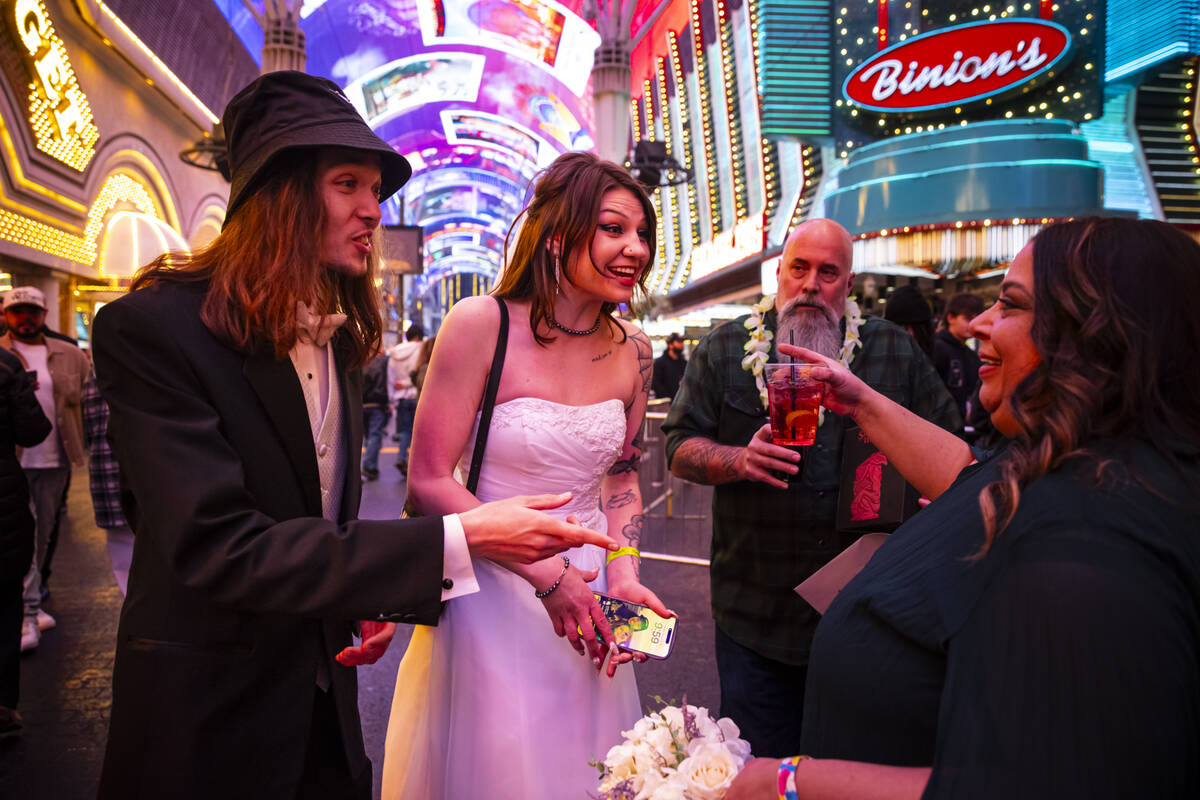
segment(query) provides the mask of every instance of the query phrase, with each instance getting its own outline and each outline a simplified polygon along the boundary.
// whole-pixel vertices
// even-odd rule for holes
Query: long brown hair
[[[374,279],[379,269],[378,232],[373,238],[366,276],[353,277],[325,267],[320,260],[320,237],[326,222],[325,208],[317,187],[318,150],[304,150],[280,155],[280,161],[256,192],[246,199],[226,222],[222,231],[207,247],[193,254],[167,253],[141,269],[132,281],[131,290],[143,289],[160,281],[209,282],[201,313],[202,320],[218,339],[233,349],[248,354],[270,345],[277,358],[284,358],[297,341],[296,303],[303,300],[319,313],[339,312],[348,315],[338,339],[349,343],[349,367],[361,368],[381,346],[382,321]]]
[[[985,525],[983,555],[1014,517],[1023,488],[1071,458],[1093,460],[1097,483],[1133,478],[1126,460],[1089,451],[1089,445],[1100,439],[1132,437],[1149,443],[1183,475],[1176,451],[1179,444],[1200,449],[1200,373],[1194,360],[1200,349],[1200,317],[1192,307],[1200,293],[1200,245],[1173,226],[1158,221],[1108,218],[1087,218],[1048,226],[1033,238],[1034,319],[1030,335],[1042,361],[1015,389],[1009,403],[1024,433],[1015,439],[1001,465],[1001,478],[984,488],[979,497]]]
[[[637,198],[642,207],[648,229],[649,260],[637,284],[643,296],[646,292],[645,279],[655,256],[657,216],[646,191],[623,167],[585,152],[569,152],[558,157],[536,180],[533,199],[512,224],[505,240],[506,268],[492,294],[500,298],[530,302],[530,326],[538,343],[544,345],[554,339],[539,333],[539,326],[552,327],[553,309],[559,279],[571,280],[564,270],[557,269],[557,259],[551,251],[553,242],[562,260],[588,246],[596,231],[603,195],[614,189],[627,189]],[[600,312],[612,330],[624,331],[612,315],[618,304],[605,302]]]

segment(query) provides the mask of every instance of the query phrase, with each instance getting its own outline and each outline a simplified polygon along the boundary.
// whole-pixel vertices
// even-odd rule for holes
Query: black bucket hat
[[[305,148],[340,147],[375,152],[381,156],[381,200],[391,196],[410,178],[412,170],[408,161],[374,133],[334,82],[298,71],[276,71],[260,76],[243,89],[228,103],[221,122],[227,143],[231,188],[226,218],[231,217],[238,207],[259,188],[275,157],[281,152]]]

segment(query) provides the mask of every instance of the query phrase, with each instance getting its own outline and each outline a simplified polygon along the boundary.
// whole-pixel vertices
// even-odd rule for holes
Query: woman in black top
[[[808,678],[802,745],[812,758],[794,762],[758,759],[747,766],[726,798],[1189,798],[1200,797],[1200,494],[1200,319],[1190,306],[1200,294],[1200,245],[1170,226],[1152,221],[1089,219],[1048,226],[1013,261],[997,303],[971,324],[981,344],[981,401],[1009,443],[976,465],[966,446],[886,400],[826,358],[827,406],[854,419],[907,478],[936,502],[895,533],[832,603],[816,633]],[[816,354],[780,346],[813,361]]]

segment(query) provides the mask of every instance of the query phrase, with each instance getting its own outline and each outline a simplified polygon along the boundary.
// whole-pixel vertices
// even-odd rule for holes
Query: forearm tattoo
[[[637,501],[637,497],[634,490],[630,489],[618,494],[612,495],[608,500],[605,506],[606,509],[616,509],[624,507]]]
[[[644,516],[636,513],[622,529],[622,534],[630,547],[638,548],[642,537],[644,520]],[[636,557],[630,559],[633,567],[635,577],[640,577],[640,559]]]
[[[715,442],[701,438],[694,438],[681,444],[675,453],[672,468],[676,475],[690,481],[703,484],[718,484],[738,480],[737,462],[740,455],[740,448],[720,445]]]

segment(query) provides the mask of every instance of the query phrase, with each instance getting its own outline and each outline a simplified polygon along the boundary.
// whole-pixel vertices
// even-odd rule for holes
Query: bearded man
[[[794,343],[848,363],[851,371],[877,390],[921,416],[949,430],[961,433],[962,419],[928,359],[909,335],[893,324],[876,318],[863,319],[848,295],[853,284],[851,242],[848,232],[832,220],[816,219],[799,224],[787,238],[778,270],[778,292],[774,299],[766,298],[756,314],[734,320],[713,330],[696,346],[665,424],[667,459],[675,476],[714,486],[711,582],[717,660],[722,696],[720,713],[736,722],[756,755],[782,757],[799,751],[802,708],[809,647],[819,616],[792,589],[854,541],[835,530],[842,446],[847,419],[826,410],[814,444],[807,451],[801,475],[799,451],[772,444],[764,398],[747,353],[765,347],[771,361],[777,360],[774,342]]]

